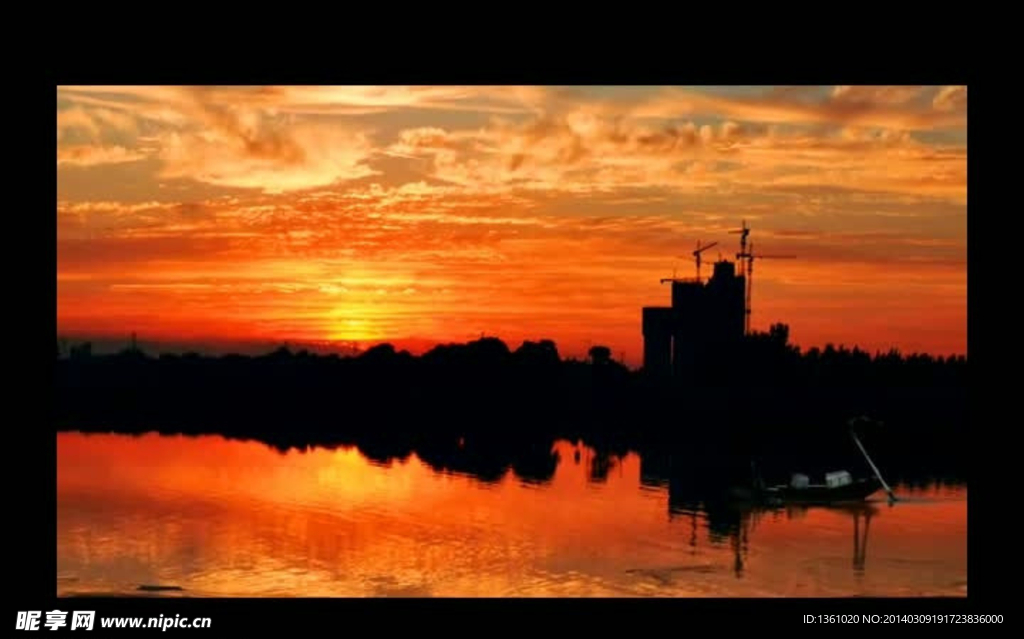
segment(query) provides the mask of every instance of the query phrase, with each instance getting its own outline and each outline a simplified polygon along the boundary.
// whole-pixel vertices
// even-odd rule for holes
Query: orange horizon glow
[[[773,322],[789,323],[792,341],[804,348],[832,343],[866,350],[966,354],[967,296],[966,237],[966,87],[59,87],[58,91],[57,320],[61,336],[127,341],[132,332],[143,341],[229,348],[246,343],[392,344],[419,354],[433,345],[494,335],[515,349],[523,340],[552,339],[564,356],[580,356],[597,343],[636,366],[641,358],[640,308],[669,303],[662,277],[694,274],[691,252],[697,241],[720,243],[704,257],[733,259],[739,244],[731,231],[747,220],[757,253],[797,255],[797,260],[761,260],[755,267],[752,328],[763,331]]]

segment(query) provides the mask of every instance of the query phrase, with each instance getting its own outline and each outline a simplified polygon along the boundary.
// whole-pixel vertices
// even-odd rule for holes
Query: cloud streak
[[[58,166],[65,165],[84,167],[88,167],[106,164],[115,164],[139,161],[148,157],[139,151],[129,150],[120,146],[98,146],[84,145],[82,146],[67,146],[58,150],[57,159]]]
[[[631,112],[635,116],[669,118],[698,115],[708,115],[744,121],[777,124],[823,124],[885,128],[906,131],[921,131],[963,127],[966,123],[966,89],[962,87],[854,87],[840,86],[834,88],[824,100],[806,100],[786,94],[746,98],[716,96],[685,90],[666,90],[657,97],[639,105]],[[963,99],[939,98],[944,95],[959,96]],[[929,95],[935,95],[931,103],[926,100]]]

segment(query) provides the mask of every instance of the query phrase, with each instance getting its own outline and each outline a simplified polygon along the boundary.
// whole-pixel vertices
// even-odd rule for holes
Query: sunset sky
[[[756,252],[797,256],[756,263],[752,323],[759,330],[778,320],[790,324],[792,340],[804,348],[830,342],[869,349],[966,354],[967,290],[967,87],[396,87],[60,87],[57,92],[57,240],[58,332],[69,339],[124,340],[134,331],[143,343],[230,350],[283,342],[391,343],[418,352],[436,343],[497,336],[514,348],[524,339],[553,338],[564,356],[581,355],[593,344],[605,344],[633,365],[641,364],[641,306],[669,304],[669,290],[659,278],[695,274],[691,253],[697,242],[721,242],[704,257],[734,259],[738,236],[726,233],[747,219]]]

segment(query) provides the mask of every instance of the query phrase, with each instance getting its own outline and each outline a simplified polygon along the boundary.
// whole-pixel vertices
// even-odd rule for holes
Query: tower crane
[[[741,228],[728,231],[729,234],[741,234],[740,243],[741,250],[740,253],[743,254],[747,253],[747,239],[751,230],[747,225],[746,221],[744,218]],[[742,259],[740,262],[741,271],[740,276],[744,275],[744,262]]]
[[[695,257],[697,281],[701,281],[700,271],[701,263],[701,254],[706,250],[716,246],[719,242],[713,242],[709,244],[702,246],[699,240],[698,240],[696,249],[691,253]]]
[[[753,242],[749,243],[749,250],[745,250],[737,254],[737,259],[746,263],[746,274],[745,329],[746,334],[750,335],[750,321],[752,309],[751,300],[753,266],[755,259],[795,259],[795,255],[776,255],[758,254],[754,253]],[[740,240],[744,243],[745,234]]]

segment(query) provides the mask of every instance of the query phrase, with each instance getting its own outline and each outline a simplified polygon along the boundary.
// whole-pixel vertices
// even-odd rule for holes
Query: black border
[[[961,599],[667,599],[635,600],[561,599],[539,600],[462,599],[421,600],[353,599],[56,599],[54,577],[56,573],[56,456],[54,430],[41,404],[51,402],[53,341],[56,330],[56,223],[45,192],[57,192],[53,149],[41,141],[56,138],[52,117],[57,84],[117,83],[272,84],[808,84],[820,83],[967,84],[970,90],[973,135],[968,187],[975,214],[969,216],[969,310],[968,351],[976,367],[988,357],[982,328],[984,283],[996,275],[988,265],[995,251],[982,248],[994,217],[978,204],[984,200],[984,137],[978,134],[991,119],[983,115],[991,91],[969,80],[960,50],[947,52],[958,61],[936,59],[945,36],[919,46],[901,65],[886,51],[864,52],[871,38],[864,36],[841,71],[821,55],[845,46],[841,41],[791,43],[792,58],[779,61],[776,44],[765,42],[739,60],[715,56],[715,46],[701,52],[678,47],[682,34],[666,42],[664,51],[633,56],[609,51],[602,56],[586,47],[526,64],[520,50],[510,50],[504,64],[470,54],[472,43],[445,61],[402,50],[401,70],[371,49],[358,53],[327,47],[303,60],[269,62],[278,51],[218,58],[216,62],[195,58],[158,69],[141,60],[130,61],[117,43],[107,61],[86,60],[65,49],[66,68],[31,87],[37,101],[27,112],[37,126],[25,144],[40,168],[23,169],[29,180],[16,180],[11,187],[25,190],[20,215],[42,223],[40,245],[22,250],[15,238],[9,238],[8,254],[18,256],[8,272],[15,285],[10,309],[43,316],[15,335],[39,336],[24,360],[31,363],[29,381],[41,387],[42,395],[24,394],[26,411],[11,412],[9,431],[17,437],[8,457],[16,471],[8,490],[14,501],[9,510],[10,551],[18,567],[10,573],[17,610],[96,610],[98,615],[209,616],[218,632],[254,629],[301,631],[320,627],[344,633],[371,624],[366,630],[424,630],[429,623],[439,623],[438,630],[479,633],[498,624],[505,631],[551,629],[550,621],[560,618],[576,629],[598,627],[614,620],[671,628],[705,619],[732,628],[777,621],[802,624],[806,614],[861,614],[963,613],[1011,615],[1002,601],[1007,599],[1000,575],[1017,542],[998,533],[1008,520],[992,508],[1000,505],[998,446],[993,440],[1017,420],[979,416],[978,430],[989,441],[970,443],[975,458],[970,479],[968,597]],[[972,407],[994,403],[997,391],[980,383],[976,374],[971,390]],[[46,170],[53,176],[30,186]],[[915,63],[927,56],[929,71]],[[174,40],[187,49],[187,37]]]

